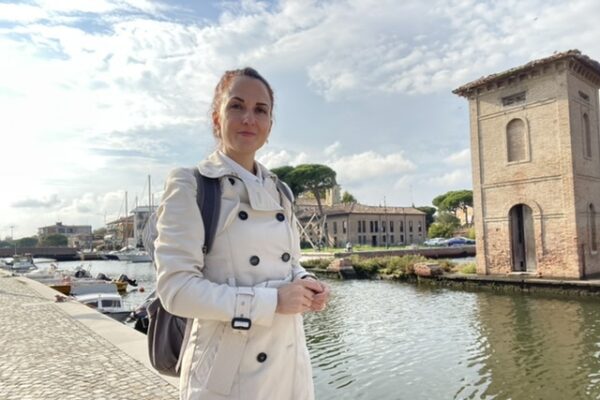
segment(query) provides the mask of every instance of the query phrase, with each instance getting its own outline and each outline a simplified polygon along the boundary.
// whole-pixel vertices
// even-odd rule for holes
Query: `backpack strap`
[[[201,174],[197,168],[193,168],[197,184],[197,194],[196,198],[198,206],[200,210],[204,226],[205,234],[205,241],[202,248],[203,254],[207,254],[211,249],[215,238],[219,214],[220,213],[221,193],[220,182],[218,178],[210,178]]]

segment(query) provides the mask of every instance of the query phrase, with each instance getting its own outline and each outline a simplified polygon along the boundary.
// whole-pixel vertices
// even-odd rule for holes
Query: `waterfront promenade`
[[[177,379],[163,377],[154,372],[148,361],[145,335],[74,301],[56,302],[55,296],[57,292],[37,282],[0,271],[0,400],[30,400],[75,399],[79,400],[148,399],[157,400],[178,398]]]

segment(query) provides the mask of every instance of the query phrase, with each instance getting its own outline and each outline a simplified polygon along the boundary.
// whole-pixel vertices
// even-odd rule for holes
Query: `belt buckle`
[[[245,318],[238,317],[231,319],[231,325],[232,329],[239,330],[243,330],[247,331],[251,328],[252,322],[249,318]]]

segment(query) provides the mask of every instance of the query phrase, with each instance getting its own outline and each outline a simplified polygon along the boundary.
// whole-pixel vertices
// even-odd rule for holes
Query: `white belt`
[[[218,346],[217,353],[207,380],[207,389],[214,392],[224,395],[229,395],[243,356],[248,337],[248,330],[233,329],[231,325],[226,328]],[[237,290],[234,319],[246,319],[250,320],[250,314],[254,292],[253,288],[247,287],[238,287]]]

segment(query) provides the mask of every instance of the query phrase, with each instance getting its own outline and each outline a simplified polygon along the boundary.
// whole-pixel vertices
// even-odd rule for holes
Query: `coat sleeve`
[[[157,293],[165,309],[173,314],[188,318],[209,319],[229,322],[235,316],[236,302],[248,295],[238,294],[238,288],[209,281],[203,275],[204,259],[202,248],[204,241],[204,227],[200,211],[196,202],[196,180],[192,171],[181,168],[172,171],[166,180],[165,191],[158,210],[157,228],[158,236],[155,242],[155,260],[157,268]],[[250,314],[253,324],[271,326],[277,305],[277,288],[253,288],[252,304]]]

